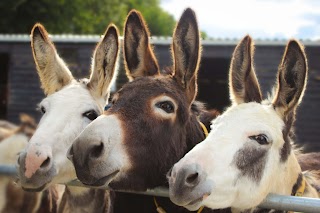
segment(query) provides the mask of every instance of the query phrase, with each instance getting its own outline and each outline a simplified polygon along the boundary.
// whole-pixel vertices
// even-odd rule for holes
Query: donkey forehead
[[[77,82],[69,85],[47,97],[40,103],[46,106],[47,104],[50,109],[53,108],[58,108],[63,107],[64,109],[61,113],[66,110],[72,106],[76,106],[78,108],[82,108],[96,106],[97,104],[86,85],[82,83]],[[76,107],[72,109],[76,111]]]
[[[212,130],[224,128],[229,128],[233,129],[233,132],[240,131],[246,131],[243,133],[252,134],[259,134],[263,133],[266,134],[281,133],[284,126],[284,123],[280,116],[278,115],[271,104],[261,104],[253,102],[248,103],[244,103],[239,105],[232,106],[225,112],[220,116],[217,119],[213,120],[211,128]]]
[[[126,84],[123,87],[116,96],[117,97],[125,99],[139,98],[140,99],[149,99],[153,97],[157,97],[162,94],[169,96],[175,100],[178,104],[186,101],[186,98],[184,94],[183,90],[171,76],[152,76],[150,77],[142,77],[138,78],[133,81]],[[144,101],[140,103],[145,103]]]

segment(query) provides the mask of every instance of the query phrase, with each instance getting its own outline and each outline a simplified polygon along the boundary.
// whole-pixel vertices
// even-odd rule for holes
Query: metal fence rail
[[[269,194],[263,202],[258,206],[262,208],[273,209],[288,211],[300,212],[309,213],[320,213],[320,199],[290,196],[279,195],[275,194]],[[123,192],[148,195],[153,196],[169,197],[168,188],[159,187],[154,189],[150,189],[144,192],[126,191],[120,191]],[[11,165],[0,165],[0,175],[2,176],[17,177],[16,168]],[[89,187],[84,185],[78,181],[72,181],[66,185],[72,186]],[[109,189],[106,185],[101,187],[92,187],[95,188],[100,188],[108,190]]]

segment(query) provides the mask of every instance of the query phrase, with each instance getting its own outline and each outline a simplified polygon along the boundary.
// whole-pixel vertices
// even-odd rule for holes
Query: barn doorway
[[[9,61],[9,54],[5,53],[0,53],[0,119],[7,119],[7,113],[8,95],[8,79]]]
[[[208,58],[205,57],[201,59],[200,71],[199,69],[198,87],[199,91],[197,100],[204,101],[202,102],[206,103],[208,108],[214,108],[222,112],[226,107],[230,105],[228,83],[228,74],[230,62],[230,58]]]

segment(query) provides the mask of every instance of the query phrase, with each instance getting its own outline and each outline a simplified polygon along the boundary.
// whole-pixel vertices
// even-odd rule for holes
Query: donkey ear
[[[190,103],[194,100],[197,93],[197,75],[201,54],[200,42],[200,38],[198,26],[195,14],[193,10],[188,7],[183,13],[176,27],[173,35],[172,52],[174,63],[174,76],[178,83],[186,90],[188,99]]]
[[[149,42],[149,38],[150,34],[141,13],[135,10],[131,10],[128,15],[125,23],[124,34],[124,60],[126,68],[127,75],[130,81],[131,80],[137,77],[146,76],[151,76],[159,74],[159,67],[151,46]]]
[[[111,24],[108,27],[101,42],[99,42],[94,52],[92,67],[92,71],[90,79],[88,86],[94,95],[99,98],[101,97],[107,100],[109,96],[110,92],[110,88],[112,84],[116,77],[116,67],[119,51],[119,35],[118,30],[115,25]]]
[[[254,46],[253,45],[252,38],[247,34],[240,42],[236,47],[233,54],[230,67],[229,76],[229,83],[230,99],[234,104],[238,104],[252,102],[256,102],[260,103],[262,100],[262,96],[259,84],[254,70],[253,63]]]
[[[33,55],[40,80],[43,89],[45,94],[49,95],[59,90],[63,87],[68,84],[73,80],[73,76],[63,61],[59,56],[53,44],[49,38],[47,32],[44,27],[40,24],[35,24],[32,30],[31,35],[31,46]]]
[[[287,116],[288,114],[295,113],[295,110],[303,96],[306,85],[308,68],[307,67],[307,61],[305,53],[303,47],[295,40],[291,40],[287,45],[285,52],[278,70],[276,93],[273,103],[274,107],[284,116]]]

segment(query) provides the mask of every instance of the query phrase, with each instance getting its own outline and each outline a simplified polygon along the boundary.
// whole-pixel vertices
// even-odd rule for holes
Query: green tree
[[[159,0],[75,0],[0,0],[0,33],[30,33],[32,26],[37,22],[42,23],[48,30],[52,34],[66,33],[83,34],[102,34],[109,23],[111,22],[117,25],[122,32],[124,20],[127,14],[130,10],[134,8],[142,12],[153,35],[171,35],[175,22],[173,16],[163,10],[160,6]]]
[[[126,5],[128,6],[127,11],[128,12],[132,9],[136,9],[140,11],[145,19],[147,23],[152,35],[158,35],[171,36],[176,22],[173,16],[167,12],[163,10],[160,6],[160,1],[158,0],[127,0],[128,4]]]

